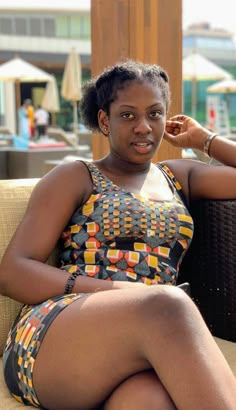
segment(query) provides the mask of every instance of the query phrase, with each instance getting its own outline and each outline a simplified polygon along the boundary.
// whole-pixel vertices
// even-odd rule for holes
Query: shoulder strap
[[[88,169],[90,173],[94,186],[95,189],[99,192],[101,192],[105,190],[109,190],[112,185],[112,182],[104,175],[102,173],[97,167],[94,163],[90,162],[84,162]]]
[[[159,163],[157,166],[166,177],[167,179],[170,183],[174,187],[183,203],[188,207],[188,202],[184,194],[181,186],[172,172],[167,165]]]

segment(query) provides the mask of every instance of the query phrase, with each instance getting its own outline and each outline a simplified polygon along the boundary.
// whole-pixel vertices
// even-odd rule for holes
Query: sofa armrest
[[[0,180],[0,261],[10,240],[16,228],[20,222],[25,212],[31,192],[38,181],[38,179],[19,179],[15,180]],[[1,295],[0,296],[0,357],[2,354],[8,332],[22,304]]]
[[[190,208],[190,212],[194,220],[195,225],[194,236],[189,249],[183,260],[180,270],[178,282],[181,283],[187,281],[191,284],[191,295],[193,299],[198,306],[205,320],[213,335],[231,341],[236,342],[236,200],[199,200],[193,202]]]

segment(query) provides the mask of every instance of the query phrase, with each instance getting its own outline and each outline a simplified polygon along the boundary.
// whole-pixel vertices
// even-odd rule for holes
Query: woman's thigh
[[[185,408],[199,409],[209,397],[213,409],[223,408],[228,399],[224,389],[235,396],[235,380],[196,307],[188,296],[180,289],[164,285],[129,289],[115,290],[95,293],[74,302],[60,313],[49,328],[36,357],[33,373],[33,383],[38,397],[43,406],[51,410],[93,409],[106,400],[119,385],[131,376],[148,369],[154,369],[177,407],[185,401]],[[217,380],[220,384],[216,389],[210,385],[215,386]],[[223,378],[219,377],[220,372],[225,373]],[[218,397],[215,391],[221,387]],[[173,373],[173,362],[176,368]],[[222,401],[219,405],[217,397]]]
[[[130,377],[119,385],[105,402],[103,408],[103,410],[152,410],[175,410],[176,408],[173,402],[158,378],[155,372],[151,370],[146,370]]]
[[[142,308],[142,301],[148,293],[153,292],[150,288],[146,289],[129,289],[100,292],[87,296],[75,301],[58,315],[49,328],[43,340],[35,361],[33,373],[33,384],[40,402],[45,408],[58,410],[63,409],[90,409],[103,402],[118,385],[129,376],[143,370],[150,368],[150,364],[143,355],[141,337],[143,330],[139,313]]]

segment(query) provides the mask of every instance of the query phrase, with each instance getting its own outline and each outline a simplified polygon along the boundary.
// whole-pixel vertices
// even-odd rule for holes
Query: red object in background
[[[30,142],[28,148],[30,149],[34,149],[51,148],[62,148],[66,146],[67,146],[67,144],[63,142],[59,142],[41,143],[36,143]]]

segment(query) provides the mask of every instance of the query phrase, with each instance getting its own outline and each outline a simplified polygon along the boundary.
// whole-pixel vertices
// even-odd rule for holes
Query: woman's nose
[[[135,125],[134,130],[135,133],[139,133],[144,134],[150,133],[152,130],[152,129],[149,123],[146,118],[140,118]]]

